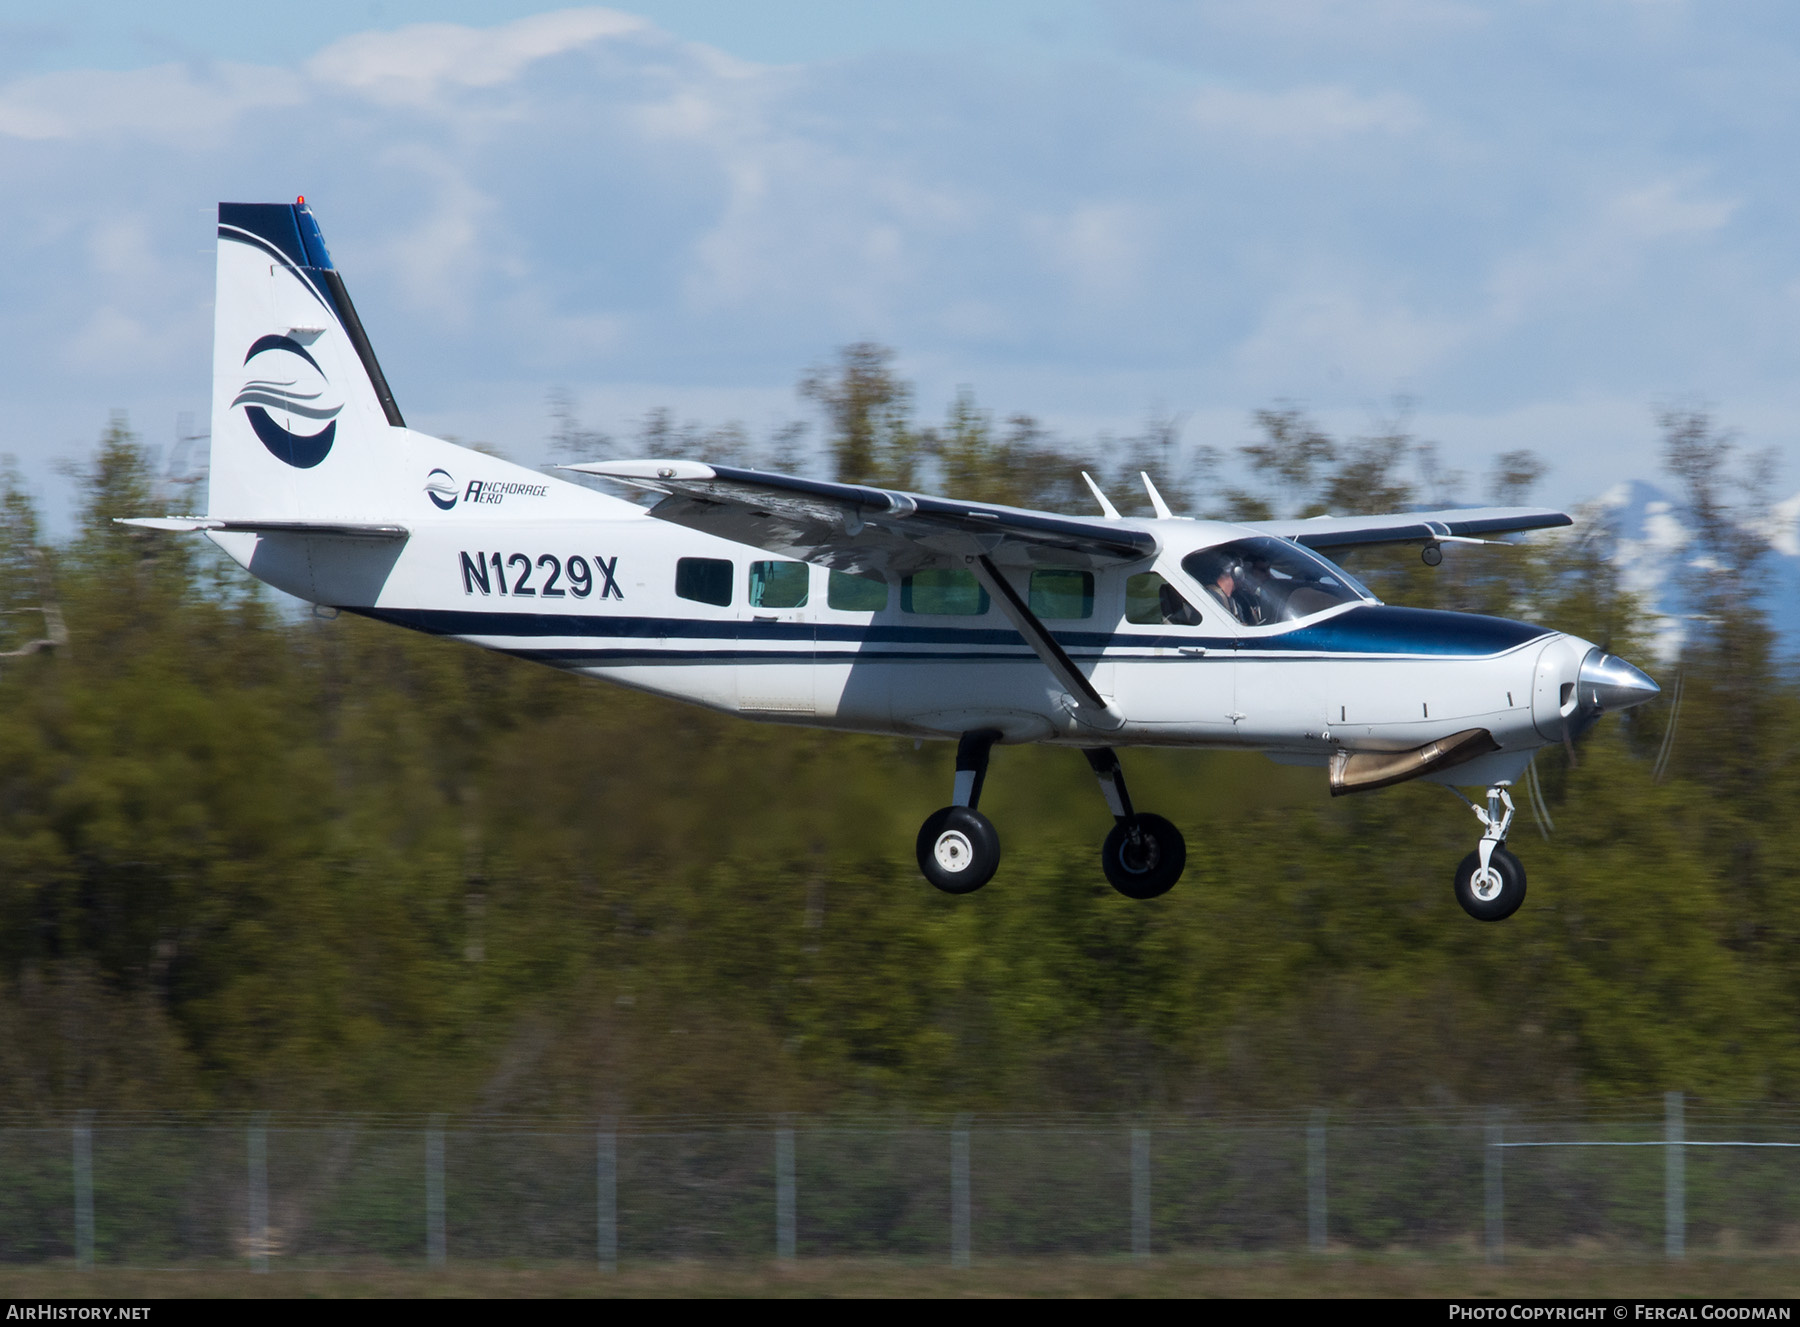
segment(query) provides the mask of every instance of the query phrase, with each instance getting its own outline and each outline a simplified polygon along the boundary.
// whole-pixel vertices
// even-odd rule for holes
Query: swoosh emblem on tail
[[[293,338],[283,335],[271,334],[260,337],[253,343],[245,357],[244,363],[248,364],[250,360],[260,354],[270,350],[283,350],[296,355],[304,360],[323,375],[323,371],[308,350]]]
[[[315,435],[301,435],[292,433],[275,422],[261,405],[247,405],[246,415],[255,433],[272,455],[295,468],[313,468],[322,462],[329,453],[334,442],[336,425],[335,418]]]

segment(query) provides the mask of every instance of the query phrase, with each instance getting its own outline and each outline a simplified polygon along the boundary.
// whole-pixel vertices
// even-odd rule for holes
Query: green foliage
[[[66,643],[0,661],[0,1105],[19,1109],[219,1107],[701,1113],[743,1110],[1228,1107],[1634,1096],[1672,1086],[1722,1097],[1790,1097],[1800,1090],[1800,881],[1790,808],[1800,793],[1800,693],[1772,666],[1703,642],[1685,664],[1689,702],[1668,781],[1651,779],[1666,707],[1603,722],[1573,765],[1553,751],[1538,762],[1558,833],[1539,843],[1525,811],[1513,839],[1532,873],[1526,908],[1506,925],[1479,926],[1455,908],[1449,876],[1478,829],[1440,789],[1413,785],[1333,803],[1318,777],[1247,756],[1143,751],[1127,755],[1135,799],[1176,819],[1191,842],[1189,877],[1164,900],[1131,904],[1104,886],[1095,853],[1109,822],[1084,763],[1067,750],[999,750],[984,803],[1008,846],[1001,876],[970,899],[941,897],[916,877],[911,839],[949,782],[945,749],[726,719],[345,615],[331,622],[281,613],[205,545],[117,526],[112,516],[160,508],[143,452],[120,421],[85,474],[82,525],[66,547],[47,547],[16,481],[0,486],[0,589],[15,644],[59,613]],[[1430,571],[1408,550],[1363,557],[1359,569],[1395,601],[1525,616],[1637,651],[1633,606],[1609,568],[1603,530],[1451,555]],[[1398,483],[1292,414],[1267,411],[1258,465],[1279,483],[1270,505],[1307,510],[1348,485]],[[924,456],[973,495],[1040,500],[1023,424],[1002,435],[965,395]],[[891,413],[839,460],[887,478],[900,428]],[[1517,497],[1536,463],[1511,454],[1498,479]],[[1166,458],[1172,433],[1143,443]]]

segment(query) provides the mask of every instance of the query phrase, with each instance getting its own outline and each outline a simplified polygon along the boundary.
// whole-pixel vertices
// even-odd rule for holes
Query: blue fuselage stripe
[[[511,652],[534,656],[631,658],[644,660],[827,658],[915,660],[1029,658],[1018,632],[1007,628],[706,619],[577,613],[360,608],[351,610],[381,621],[437,635],[518,641],[580,638],[646,642],[636,649],[514,645]],[[1387,657],[1493,657],[1549,635],[1547,629],[1509,620],[1459,613],[1370,605],[1322,622],[1270,635],[1237,637],[1056,630],[1055,637],[1075,658],[1157,658],[1128,652],[1201,646],[1210,653],[1180,658],[1368,656]],[[709,650],[697,647],[702,642],[732,642],[735,648]],[[950,646],[952,651],[894,648]],[[1006,653],[982,653],[980,646]],[[669,647],[679,641],[697,645]]]

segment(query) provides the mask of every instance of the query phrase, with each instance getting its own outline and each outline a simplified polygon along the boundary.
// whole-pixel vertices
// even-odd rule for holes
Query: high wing
[[[666,495],[650,509],[658,519],[845,572],[902,574],[931,566],[960,565],[965,556],[982,555],[1001,565],[1052,564],[1095,568],[1143,560],[1159,551],[1153,533],[1119,522],[1059,516],[991,504],[972,503],[858,485],[804,479],[755,470],[681,460],[640,460],[575,464],[560,468],[610,479]]]
[[[1121,728],[1125,717],[1097,690],[998,568],[1045,563],[1096,568],[1140,561],[1156,554],[1160,544],[1151,532],[1122,522],[1085,520],[1017,509],[678,460],[581,463],[563,468],[616,480],[666,495],[650,509],[660,519],[844,572],[901,574],[932,566],[967,566],[1067,693],[1074,713],[1097,730]]]
[[[1295,541],[1315,550],[1410,543],[1459,542],[1488,542],[1487,536],[1572,525],[1572,518],[1567,513],[1547,508],[1511,507],[1507,508],[1471,508],[1357,517],[1332,517],[1244,523],[1251,529]]]

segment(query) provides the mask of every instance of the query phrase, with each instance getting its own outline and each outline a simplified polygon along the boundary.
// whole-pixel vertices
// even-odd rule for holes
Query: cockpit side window
[[[1272,537],[1255,537],[1197,551],[1183,559],[1182,566],[1222,608],[1243,625],[1254,626],[1301,620],[1339,605],[1368,600],[1371,596],[1350,576],[1320,556],[1299,545]]]
[[[1133,574],[1126,581],[1126,622],[1140,625],[1198,626],[1203,617],[1175,588],[1156,572]]]

